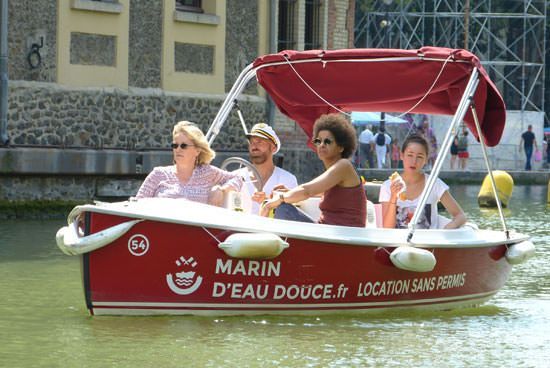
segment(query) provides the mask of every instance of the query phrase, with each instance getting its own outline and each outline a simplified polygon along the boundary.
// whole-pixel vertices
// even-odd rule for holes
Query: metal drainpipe
[[[270,20],[269,27],[269,52],[273,53],[277,52],[277,21],[275,18],[275,14],[277,14],[277,8],[278,0],[270,0],[270,12],[269,16]],[[274,127],[275,113],[275,108],[274,103],[271,98],[267,94],[267,111],[268,123]]]
[[[0,80],[1,78],[0,85],[0,145],[7,145],[9,141],[7,130],[7,117],[8,95],[8,75],[7,71],[8,53],[8,0],[1,0],[0,9]]]

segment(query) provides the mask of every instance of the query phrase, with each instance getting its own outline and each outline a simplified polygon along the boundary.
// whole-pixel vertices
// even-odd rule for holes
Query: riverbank
[[[94,200],[110,201],[123,200],[136,194],[147,173],[156,166],[169,164],[172,158],[170,150],[129,151],[121,150],[107,150],[28,148],[18,148],[0,149],[0,219],[15,218],[62,218],[77,204],[90,203]],[[317,160],[306,165],[289,152],[278,155],[278,164],[284,163],[284,167],[298,176],[300,182],[306,182],[318,174],[322,168],[316,166]],[[453,171],[445,170],[440,173],[440,178],[451,186],[461,184],[480,185],[487,173],[481,170]],[[550,178],[550,170],[544,171],[507,171],[513,178],[515,185],[548,185]],[[395,169],[360,169],[359,173],[368,181],[382,181],[388,178]],[[218,152],[214,165],[220,165],[226,157],[236,156],[247,158],[247,152]],[[377,198],[377,193],[368,193],[370,198]]]
[[[454,171],[444,170],[440,172],[439,177],[449,185],[456,184],[476,184],[480,185],[487,174],[487,171],[477,170],[467,170],[463,171],[453,170]],[[515,185],[547,185],[550,180],[550,170],[540,171],[525,171],[503,170],[512,176]],[[382,181],[387,179],[396,169],[360,169],[359,172],[367,181],[377,180]]]
[[[108,201],[122,201],[135,194],[143,180],[143,176],[135,176],[131,177],[114,175],[110,176],[59,176],[55,178],[28,175],[20,177],[0,176],[0,203],[0,219],[52,219],[65,218],[72,208],[77,205],[91,203],[95,200]],[[487,173],[479,171],[442,171],[440,177],[450,186],[467,184],[479,187]],[[540,185],[545,186],[549,184],[550,172],[518,172],[510,171],[509,173],[514,179],[515,185]],[[394,170],[367,170],[358,171],[367,180],[373,182],[383,182]],[[17,198],[7,199],[1,193],[8,187],[19,189]],[[378,187],[367,187],[367,196],[372,199],[378,197]],[[50,193],[53,197],[48,199],[45,193]]]

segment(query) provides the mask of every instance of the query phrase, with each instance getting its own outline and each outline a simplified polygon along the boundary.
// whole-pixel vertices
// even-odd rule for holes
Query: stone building
[[[243,68],[259,55],[286,49],[330,49],[351,47],[353,43],[354,0],[91,0],[20,0],[8,2],[8,107],[6,132],[9,142],[0,143],[0,200],[57,199],[89,200],[97,196],[132,194],[147,172],[157,165],[165,165],[171,163],[171,128],[179,120],[195,121],[206,131],[224,97]],[[260,87],[252,84],[239,104],[249,127],[259,121],[270,121],[284,141],[282,152],[284,166],[304,181],[317,174],[321,168],[311,164],[314,153],[305,147],[306,137],[295,123],[275,112]],[[243,153],[247,146],[238,117],[234,113],[212,146],[221,157]]]

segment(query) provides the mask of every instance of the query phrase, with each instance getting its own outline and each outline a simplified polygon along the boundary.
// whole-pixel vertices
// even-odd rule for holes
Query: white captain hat
[[[281,143],[277,135],[271,126],[267,124],[263,123],[258,123],[253,126],[251,130],[246,136],[249,138],[252,136],[254,136],[269,140],[276,146],[276,154],[280,149]]]

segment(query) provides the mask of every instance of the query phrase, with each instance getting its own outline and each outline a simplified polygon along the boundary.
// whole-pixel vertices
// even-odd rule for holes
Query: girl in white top
[[[429,147],[427,141],[420,135],[410,135],[404,142],[400,153],[403,164],[402,180],[386,180],[381,187],[379,200],[382,205],[383,223],[384,228],[407,228],[417,207],[418,201],[427,180],[427,176],[422,170],[428,160],[429,154]],[[426,203],[423,214],[418,221],[417,228],[439,228],[437,204],[440,200],[453,219],[443,227],[449,229],[458,228],[466,222],[466,217],[462,209],[449,192],[449,187],[441,180],[437,179]],[[406,189],[401,193],[403,187],[403,181]]]

